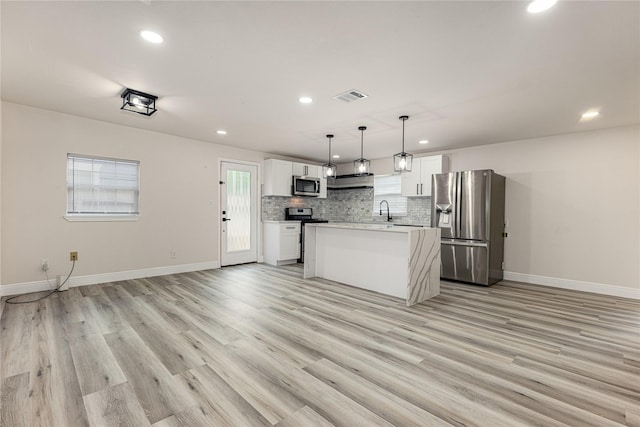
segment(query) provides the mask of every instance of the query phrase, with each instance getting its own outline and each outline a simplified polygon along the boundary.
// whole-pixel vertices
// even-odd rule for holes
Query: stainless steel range
[[[301,221],[301,230],[300,255],[298,261],[304,263],[304,253],[305,231],[305,223],[328,223],[328,220],[321,219],[317,219],[313,218],[313,208],[295,208],[291,207],[289,208],[285,208],[285,219],[292,221]]]

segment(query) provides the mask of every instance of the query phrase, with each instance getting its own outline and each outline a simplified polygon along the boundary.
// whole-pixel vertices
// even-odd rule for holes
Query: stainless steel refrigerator
[[[455,280],[488,286],[503,279],[505,188],[505,177],[497,174],[492,170],[474,170],[433,175],[432,182],[431,217],[431,226],[441,228],[441,278]]]

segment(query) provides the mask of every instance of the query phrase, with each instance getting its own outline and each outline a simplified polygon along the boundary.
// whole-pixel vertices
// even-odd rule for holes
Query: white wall
[[[3,103],[2,191],[1,284],[5,285],[45,280],[40,268],[41,258],[49,259],[50,276],[67,273],[70,266],[69,251],[78,250],[80,256],[73,276],[86,276],[194,264],[213,265],[221,260],[218,246],[219,222],[219,159],[226,158],[263,163],[264,154],[96,121],[10,103]],[[136,160],[140,161],[141,194],[140,198],[141,216],[137,222],[69,222],[63,218],[66,207],[66,154],[74,153]],[[172,260],[170,251],[176,251],[177,257]]]
[[[2,175],[2,145],[3,135],[2,137],[3,132],[1,130],[3,129],[2,122],[2,118],[3,104],[4,103],[0,102],[0,178]],[[2,187],[0,184],[0,241],[1,243],[2,237],[2,208],[3,204],[2,199]],[[0,277],[1,279],[2,273],[2,265],[1,261],[2,249],[2,245],[0,244]],[[0,307],[0,315],[2,310]],[[1,75],[0,77],[0,83],[1,81]],[[2,283],[0,279],[0,284]]]
[[[519,280],[640,298],[640,185],[639,162],[640,129],[637,125],[597,131],[579,133],[433,153],[448,155],[450,171],[478,169],[492,169],[507,177],[506,194],[506,215],[509,235],[505,243],[505,263],[506,277]],[[393,173],[393,164],[391,157],[372,161],[372,171],[378,174]],[[340,173],[351,173],[349,163],[340,168]]]
[[[511,272],[640,289],[640,283],[637,265],[640,259],[638,220],[640,215],[638,191],[638,151],[639,131],[637,126],[566,135],[450,152],[452,170],[491,168],[507,177],[506,212],[508,237],[505,242],[506,270]]]
[[[86,276],[170,266],[218,262],[218,160],[224,158],[261,162],[265,154],[115,125],[9,103],[2,104],[1,208],[1,283],[5,285],[44,280],[39,264],[42,258],[49,259],[51,275],[67,273],[69,266],[68,251],[78,249],[80,258],[75,275]],[[509,236],[506,241],[505,268],[511,278],[586,289],[593,283],[596,291],[640,297],[640,194],[639,153],[640,127],[632,126],[442,152],[449,156],[451,170],[491,168],[507,177],[506,210]],[[138,222],[70,223],[65,220],[65,172],[67,152],[141,160],[141,218]],[[373,173],[390,173],[393,168],[391,158],[372,161]],[[177,259],[171,259],[170,251],[176,251]]]

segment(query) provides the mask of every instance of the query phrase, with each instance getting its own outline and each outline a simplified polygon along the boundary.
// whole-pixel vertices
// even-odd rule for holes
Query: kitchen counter
[[[369,224],[355,223],[306,224],[304,278],[319,277],[405,299],[408,305],[413,305],[438,295],[440,290],[440,229],[436,228],[406,226],[381,223]]]
[[[341,222],[331,222],[327,224],[323,224],[323,226],[334,228],[359,229],[364,230],[370,230],[390,232],[394,232],[405,233],[412,230],[423,228],[430,228],[420,225],[407,225],[383,222],[375,223],[363,223]]]

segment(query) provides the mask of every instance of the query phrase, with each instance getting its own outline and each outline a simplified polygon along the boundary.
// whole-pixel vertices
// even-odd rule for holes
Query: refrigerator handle
[[[462,174],[458,172],[459,173],[455,173],[455,192],[454,196],[455,204],[455,211],[454,215],[455,221],[454,226],[454,237],[458,238],[461,233],[461,215],[462,211],[461,206],[461,199],[462,193],[461,189],[462,181]]]

